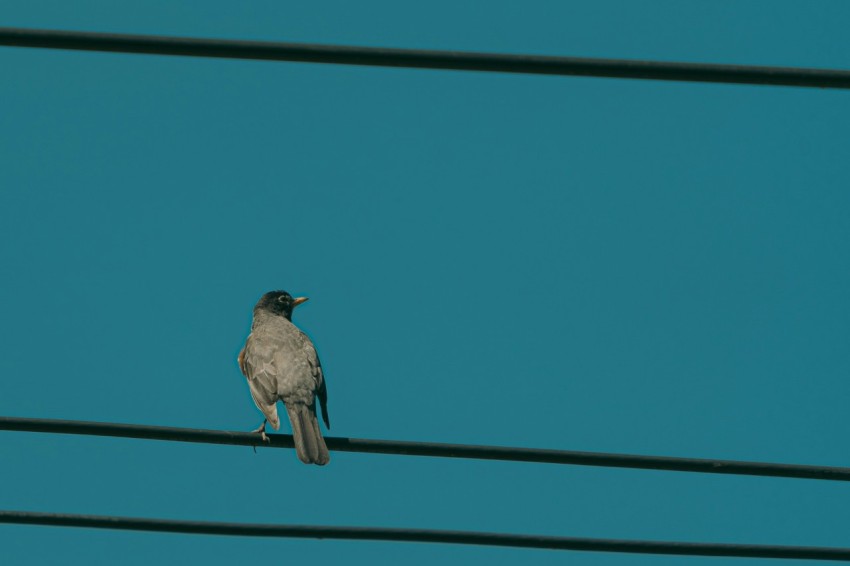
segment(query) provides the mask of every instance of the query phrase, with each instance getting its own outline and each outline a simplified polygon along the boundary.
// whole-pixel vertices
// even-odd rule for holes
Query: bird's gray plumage
[[[251,332],[239,357],[239,365],[247,380],[253,400],[275,430],[279,429],[280,423],[276,406],[278,400],[283,402],[291,424],[297,456],[302,462],[323,465],[329,462],[329,453],[321,433],[316,414],[316,396],[319,400],[325,424],[330,429],[327,407],[327,392],[321,366],[315,348],[309,338],[290,321],[292,310],[300,301],[282,291],[273,291],[263,296],[255,307]]]

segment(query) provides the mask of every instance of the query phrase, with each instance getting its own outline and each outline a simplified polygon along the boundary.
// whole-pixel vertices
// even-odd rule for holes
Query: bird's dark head
[[[254,308],[255,311],[265,311],[277,315],[282,316],[291,321],[292,310],[298,305],[308,300],[308,297],[303,297],[293,298],[290,294],[285,291],[271,291],[262,296]]]

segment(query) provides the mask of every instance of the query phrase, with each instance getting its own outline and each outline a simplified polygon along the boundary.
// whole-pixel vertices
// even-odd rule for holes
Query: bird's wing
[[[329,416],[327,406],[327,390],[322,368],[316,349],[308,339],[307,341],[308,361],[317,386],[316,391],[321,406],[322,416],[327,428],[330,429]]]
[[[252,398],[257,406],[266,417],[276,431],[280,425],[276,407],[277,397],[277,389],[276,385],[277,377],[274,362],[275,349],[266,341],[258,339],[252,335],[248,339],[245,346],[239,356],[240,366],[247,379]]]

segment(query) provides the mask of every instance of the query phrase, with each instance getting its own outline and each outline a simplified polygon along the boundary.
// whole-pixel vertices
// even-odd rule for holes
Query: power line
[[[15,511],[0,511],[0,523],[73,527],[233,536],[419,542],[585,551],[675,555],[850,561],[850,548],[788,546],[605,539],[460,531],[392,528],[259,524],[188,521],[107,516],[61,514]]]
[[[753,66],[547,56],[345,46],[118,34],[13,28],[0,28],[0,45],[23,47],[148,54],[356,65],[533,74],[607,77],[611,78],[810,87],[849,89],[850,85],[850,71],[844,70]]]
[[[528,462],[707,473],[845,481],[850,481],[850,468],[723,460],[617,454],[561,450],[471,445],[331,437],[327,437],[326,442],[329,449],[335,451]],[[268,446],[276,448],[294,448],[292,436],[283,434],[269,434],[269,444],[263,444],[257,433],[79,421],[9,417],[0,417],[0,430],[102,436],[199,443],[252,446]]]

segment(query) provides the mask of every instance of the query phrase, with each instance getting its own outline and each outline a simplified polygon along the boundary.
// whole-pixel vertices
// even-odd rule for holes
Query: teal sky
[[[450,442],[849,466],[847,409],[850,398],[850,210],[847,91],[548,77],[31,50],[0,47],[0,224],[0,415],[249,431],[262,421],[234,360],[248,332],[253,304],[266,291],[279,288],[312,298],[293,318],[315,341],[325,367],[333,436]],[[850,495],[843,483],[336,453],[325,469],[300,464],[292,451],[2,432],[0,508],[196,520],[433,528],[633,539],[849,546]],[[67,2],[5,1],[0,26],[400,47],[850,69],[847,2],[754,1],[350,2]],[[225,538],[2,525],[0,563],[11,564],[410,564],[709,565],[731,560],[382,543]]]

